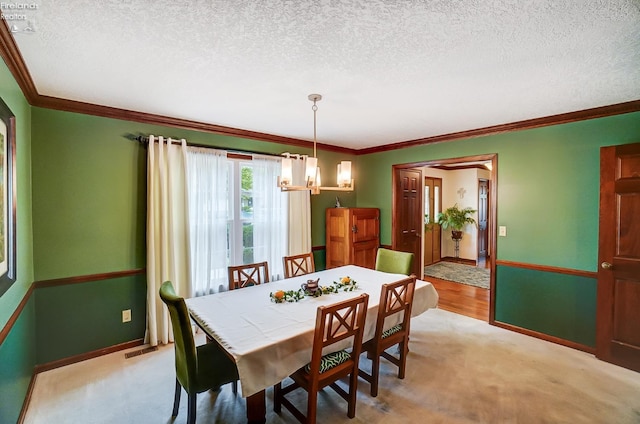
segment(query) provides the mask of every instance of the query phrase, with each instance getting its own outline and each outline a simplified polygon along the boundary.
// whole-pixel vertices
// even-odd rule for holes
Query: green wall
[[[324,191],[311,197],[312,233],[312,246],[325,246],[325,213],[326,209],[335,207],[337,197],[343,207],[356,207],[357,192],[358,184],[358,169],[352,169],[353,177],[356,180],[354,192]],[[336,186],[336,166],[343,160],[351,160],[354,164],[357,160],[357,157],[340,153],[328,152],[318,152],[319,159],[319,163],[322,173],[322,181],[324,186]],[[323,264],[318,269],[324,269],[324,250],[317,252],[315,257],[316,265]]]
[[[33,108],[34,125],[32,139],[34,256],[36,281],[141,268],[145,267],[144,247],[145,243],[145,150],[137,143],[122,137],[129,128],[122,129],[119,121],[37,108]]]
[[[497,266],[496,277],[500,284],[496,291],[496,320],[526,328],[562,339],[569,340],[588,346],[595,347],[596,301],[597,280],[593,278],[505,266]]]
[[[36,319],[34,301],[32,296],[16,321],[7,337],[0,347],[0,423],[13,423],[17,422],[27,392],[36,361],[35,337]]]
[[[37,349],[37,364],[45,364],[63,358],[70,357],[116,345],[144,337],[146,322],[146,311],[144,307],[146,300],[146,274],[139,274],[132,276],[36,289],[37,306],[36,313],[38,322],[36,335],[38,346],[46,346],[46,349]],[[121,310],[132,309],[132,320],[127,323],[121,323]]]
[[[596,271],[597,247],[599,178],[599,150],[600,146],[640,142],[640,112],[617,116],[444,143],[419,146],[387,152],[358,156],[357,166],[366,184],[359,184],[357,202],[360,207],[381,207],[381,236],[383,244],[391,244],[391,181],[392,165],[439,159],[498,153],[498,209],[497,224],[508,226],[507,237],[498,237],[498,259],[592,271]]]
[[[32,143],[33,153],[34,242],[35,280],[42,280],[139,268],[145,268],[146,172],[146,149],[140,144],[124,137],[129,134],[158,134],[186,138],[190,143],[276,154],[288,151],[299,153],[310,153],[309,149],[203,133],[39,108],[33,108],[34,126]],[[335,205],[335,194],[323,193],[312,198],[312,233],[313,245],[324,245],[324,209]],[[319,152],[320,166],[324,169],[334,169],[340,158],[346,157],[355,161],[355,157],[329,152]],[[345,205],[355,205],[355,193],[341,193],[340,197]],[[323,176],[328,184],[335,183],[335,175]]]
[[[597,246],[599,146],[634,142],[640,129],[640,113],[622,115],[561,125],[346,158],[355,160],[356,193],[325,192],[312,198],[312,237],[314,246],[324,246],[324,210],[334,206],[336,194],[344,206],[377,207],[381,209],[381,244],[391,244],[391,168],[394,164],[491,153],[498,153],[498,225],[508,226],[508,237],[498,239],[498,259],[589,271],[596,271]],[[144,267],[145,259],[145,148],[123,136],[129,134],[161,134],[187,138],[190,142],[271,153],[295,150],[288,146],[180,130],[65,112],[34,108],[33,160],[34,196],[34,250],[36,279],[47,279]],[[556,321],[559,327],[581,323],[587,327],[566,332],[572,341],[593,343],[586,333],[592,333],[595,310],[587,308],[568,311]],[[561,298],[575,294],[587,303],[596,296],[593,285],[565,287],[564,280],[555,276],[549,290]],[[516,316],[498,302],[495,313],[505,322],[531,329],[539,329],[532,316]],[[321,151],[320,160],[326,184],[333,184],[332,167],[346,155]],[[496,290],[518,291],[520,283],[519,277],[505,274],[497,280]],[[99,313],[119,317],[120,309],[114,305],[110,310]],[[549,273],[537,273],[539,281],[549,281]],[[318,250],[315,255],[322,268],[323,252]],[[134,313],[145,305],[143,300],[132,307]],[[72,319],[62,310],[60,320]],[[554,331],[543,326],[542,332],[552,335]],[[79,344],[69,350],[83,350]],[[46,342],[39,332],[38,342]]]
[[[0,60],[0,96],[16,117],[16,134],[17,202],[16,208],[17,234],[17,281],[0,298],[0,330],[6,327],[11,317],[27,294],[33,279],[31,180],[31,108],[4,62]],[[11,423],[17,420],[35,363],[35,320],[33,299],[29,299],[25,307],[5,340],[0,346],[0,423]]]
[[[498,157],[497,180],[497,226],[507,226],[507,237],[497,237],[497,259],[501,260],[595,272],[597,268],[599,193],[599,150],[601,146],[640,142],[640,112],[566,124],[449,142],[419,146],[358,157],[357,166],[365,184],[360,183],[357,193],[358,207],[379,207],[381,211],[381,244],[391,244],[392,165],[431,160],[497,153]],[[595,330],[595,303],[596,289],[594,283],[578,284],[556,273],[533,271],[524,279],[520,273],[502,271],[496,275],[496,294],[530,293],[528,300],[536,304],[542,304],[547,296],[558,299],[558,303],[546,304],[556,318],[553,325],[541,325],[533,309],[523,307],[523,311],[516,313],[517,307],[508,307],[506,302],[496,302],[496,317],[504,322],[552,335],[560,332],[567,335],[568,340],[593,346]],[[577,301],[583,305],[579,308],[563,309],[563,303]],[[531,291],[529,286],[535,282],[546,291]]]

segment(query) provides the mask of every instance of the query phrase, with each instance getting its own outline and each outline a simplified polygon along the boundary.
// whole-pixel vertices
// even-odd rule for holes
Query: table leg
[[[265,389],[246,398],[247,418],[248,424],[262,424],[266,422],[266,410],[265,393]]]

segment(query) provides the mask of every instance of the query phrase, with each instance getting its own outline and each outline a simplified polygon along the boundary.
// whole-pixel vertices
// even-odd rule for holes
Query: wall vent
[[[129,352],[125,354],[125,358],[127,359],[144,354],[159,350],[157,346],[151,346],[153,347],[148,347],[135,351]]]

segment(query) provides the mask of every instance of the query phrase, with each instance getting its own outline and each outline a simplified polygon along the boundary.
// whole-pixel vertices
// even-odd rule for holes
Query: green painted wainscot
[[[35,290],[36,300],[36,313],[38,321],[36,336],[38,349],[37,354],[37,364],[44,364],[92,352],[144,338],[146,323],[146,273],[139,273],[134,275],[46,287],[40,287]],[[122,323],[120,311],[131,308],[132,314],[130,323]]]
[[[591,348],[595,348],[597,278],[499,265],[496,265],[496,287],[495,320],[501,322],[577,343]]]
[[[35,301],[34,296],[30,296],[20,314],[5,339],[0,343],[0,423],[13,423],[17,422],[30,382],[36,363],[36,341],[35,337],[36,327]]]

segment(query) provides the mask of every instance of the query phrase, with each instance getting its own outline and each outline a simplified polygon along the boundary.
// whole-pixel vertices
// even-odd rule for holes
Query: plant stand
[[[454,242],[454,256],[457,263],[459,260],[459,244],[463,234],[462,231],[454,230],[452,230],[452,239]]]
[[[454,243],[454,256],[456,260],[456,262],[459,261],[459,245],[460,239],[453,239]]]

